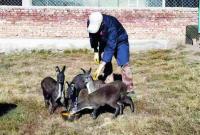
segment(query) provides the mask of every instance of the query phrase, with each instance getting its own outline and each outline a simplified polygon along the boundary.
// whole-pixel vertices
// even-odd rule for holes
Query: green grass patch
[[[200,52],[195,52],[194,55],[196,56],[200,56]]]
[[[16,104],[16,108],[13,109],[9,111],[2,116],[0,118],[0,129],[1,133],[10,134],[19,134],[20,132],[24,132],[21,130],[25,130],[24,127],[25,126],[28,124],[37,125],[37,119],[40,113],[41,112],[37,112],[37,110],[41,110],[42,108],[40,104],[39,104],[35,101],[34,100],[28,101],[20,99],[15,99],[14,104]],[[2,102],[1,104],[3,104]]]
[[[194,54],[184,46],[179,45],[177,48],[169,50],[156,50],[152,51],[135,53],[131,54],[132,62],[131,60],[135,88],[136,90],[136,97],[134,97],[135,108],[135,112],[131,114],[129,107],[126,107],[123,115],[114,120],[111,119],[112,115],[111,113],[102,113],[95,121],[88,115],[83,115],[78,121],[72,122],[68,122],[63,120],[58,112],[52,115],[48,115],[48,111],[44,106],[43,97],[40,85],[41,80],[46,76],[50,76],[56,78],[55,66],[61,66],[66,65],[66,80],[71,81],[73,77],[81,72],[79,68],[89,69],[89,67],[96,69],[98,65],[92,65],[93,61],[93,53],[89,50],[66,50],[62,52],[45,51],[45,50],[38,51],[34,50],[30,52],[25,52],[3,55],[0,56],[0,102],[3,103],[7,102],[18,105],[15,109],[10,110],[0,117],[0,133],[5,134],[78,134],[118,134],[123,135],[134,134],[138,135],[155,134],[178,134],[182,135],[187,134],[200,134],[200,96],[199,87],[200,69],[199,62],[188,59],[190,56],[194,57],[199,55],[199,53]],[[114,69],[118,69],[115,61],[114,63]]]

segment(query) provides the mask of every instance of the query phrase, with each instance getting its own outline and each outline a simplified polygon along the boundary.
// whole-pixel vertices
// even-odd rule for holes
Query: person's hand
[[[102,61],[98,68],[95,72],[93,78],[94,80],[98,80],[98,76],[100,75],[104,68],[106,63]]]
[[[100,53],[96,52],[94,54],[94,60],[95,64],[100,64],[99,58],[99,54]]]

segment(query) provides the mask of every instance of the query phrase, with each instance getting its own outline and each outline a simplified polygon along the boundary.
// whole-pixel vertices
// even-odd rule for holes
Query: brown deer
[[[75,113],[80,111],[86,108],[90,109],[94,109],[92,113],[93,118],[96,119],[97,117],[97,112],[100,106],[108,105],[114,108],[115,108],[115,112],[113,118],[117,117],[119,113],[122,114],[123,112],[123,105],[126,104],[130,105],[132,112],[134,112],[134,106],[133,102],[131,98],[127,96],[127,86],[121,81],[115,81],[107,84],[103,84],[103,86],[99,88],[96,88],[90,72],[86,74],[85,73],[83,77],[85,84],[86,82],[87,89],[83,90],[80,91],[78,98],[77,110],[75,111],[72,110],[72,113]],[[93,91],[92,93],[88,94],[88,91]]]
[[[51,115],[56,109],[59,105],[65,105],[65,97],[64,93],[65,93],[63,89],[64,89],[64,83],[65,77],[64,73],[65,69],[65,65],[62,70],[61,72],[58,66],[56,66],[57,77],[57,81],[50,77],[48,77],[44,78],[41,82],[41,85],[43,93],[45,104],[45,106],[49,108],[49,111]],[[64,99],[63,103],[61,103],[61,98]]]

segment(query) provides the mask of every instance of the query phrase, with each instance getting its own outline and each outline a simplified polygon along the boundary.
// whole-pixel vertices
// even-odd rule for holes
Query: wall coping
[[[86,10],[84,9],[91,10],[152,10],[150,11],[159,10],[175,11],[179,10],[177,11],[198,11],[198,8],[189,8],[185,7],[187,8],[179,7],[79,7],[81,6],[74,7],[66,6],[68,7],[64,6],[33,6],[29,7],[17,6],[0,6],[0,9],[28,9],[26,10],[31,9],[71,9],[71,10],[75,9]]]

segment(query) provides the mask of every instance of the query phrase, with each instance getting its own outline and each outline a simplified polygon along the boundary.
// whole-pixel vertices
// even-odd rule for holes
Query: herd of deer
[[[73,114],[79,113],[83,110],[87,108],[88,109],[93,109],[91,115],[95,120],[97,117],[97,113],[100,107],[103,106],[107,105],[115,109],[114,115],[113,118],[117,117],[119,114],[123,114],[123,110],[125,106],[125,105],[129,105],[131,109],[132,112],[134,112],[134,105],[132,99],[128,96],[127,95],[127,88],[125,84],[120,80],[115,80],[114,82],[108,83],[103,82],[105,81],[99,80],[93,80],[92,76],[91,75],[91,68],[87,71],[81,68],[83,72],[83,73],[76,75],[70,83],[66,81],[67,85],[67,89],[65,91],[65,76],[64,72],[66,67],[64,66],[61,71],[57,65],[56,69],[57,75],[57,80],[53,79],[54,78],[48,77],[44,78],[41,82],[41,85],[43,93],[45,105],[49,110],[49,114],[55,113],[54,112],[58,106],[64,106],[69,111]],[[72,109],[76,106],[76,110]]]

